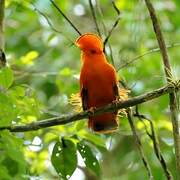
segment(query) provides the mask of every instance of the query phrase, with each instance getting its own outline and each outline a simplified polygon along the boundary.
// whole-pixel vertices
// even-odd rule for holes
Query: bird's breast
[[[113,86],[113,82],[112,77],[109,73],[106,67],[97,65],[97,66],[90,67],[86,69],[82,70],[82,82],[86,89],[87,89],[88,95],[88,108],[92,107],[93,106],[97,107],[105,105],[113,101],[114,99]]]

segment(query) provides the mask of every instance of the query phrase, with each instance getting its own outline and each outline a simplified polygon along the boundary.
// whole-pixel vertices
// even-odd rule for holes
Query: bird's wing
[[[118,100],[119,96],[119,92],[118,81],[115,68],[111,65],[109,63],[108,66],[107,66],[109,70],[109,73],[108,74],[112,81],[112,85],[114,97],[115,100]]]
[[[116,99],[120,98],[119,97],[119,89],[117,84],[115,84],[117,83],[113,84],[113,90],[115,98]]]
[[[86,88],[82,87],[81,89],[81,93],[82,105],[84,111],[88,109],[87,105],[88,97],[88,90]]]

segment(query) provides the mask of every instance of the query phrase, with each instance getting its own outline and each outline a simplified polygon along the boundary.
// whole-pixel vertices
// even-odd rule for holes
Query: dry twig
[[[154,30],[158,43],[162,57],[163,62],[164,66],[165,76],[166,74],[166,79],[168,83],[171,83],[172,77],[171,68],[169,59],[168,55],[167,50],[162,32],[156,14],[155,10],[150,0],[145,0],[146,5],[150,15]],[[180,136],[180,120],[178,120],[178,107],[177,102],[176,95],[175,91],[169,93],[169,97],[170,101],[169,103],[170,105],[171,117],[173,128],[173,132],[175,149],[176,163],[177,171],[177,175],[180,180],[180,177]]]
[[[143,149],[142,144],[140,140],[140,138],[136,130],[136,128],[133,121],[132,114],[132,110],[129,108],[127,111],[127,115],[130,126],[133,133],[133,135],[135,138],[135,139],[139,153],[140,153],[140,156],[147,171],[149,179],[151,180],[155,179],[154,178],[152,174],[150,166],[145,156]]]
[[[0,67],[2,67],[6,65],[6,59],[4,51],[4,14],[5,0],[0,0]]]
[[[101,37],[101,33],[100,29],[98,25],[96,14],[92,3],[92,0],[89,0],[89,4],[91,11],[93,19],[95,24],[96,30],[99,36]]]
[[[117,13],[118,16],[117,17],[114,23],[111,28],[108,32],[108,34],[105,39],[104,42],[104,48],[109,39],[112,34],[113,30],[115,29],[118,24],[121,17],[121,14],[119,10],[113,0],[112,3],[112,4]]]
[[[73,28],[80,36],[81,34],[81,33],[78,29],[72,22],[63,12],[57,5],[53,0],[50,0],[51,3],[57,10],[66,20]]]
[[[141,114],[139,114],[138,107],[137,105],[136,108],[136,113],[134,114],[133,115],[139,119],[144,125],[146,133],[152,141],[153,142],[153,146],[155,154],[160,163],[161,166],[163,170],[167,180],[173,180],[173,175],[172,177],[171,173],[168,168],[165,160],[160,149],[160,147],[157,137],[154,126],[152,120],[148,118]],[[144,124],[144,120],[148,120],[149,124],[150,122],[151,134],[148,130],[145,123]]]
[[[150,51],[145,52],[142,54],[137,56],[123,64],[118,68],[118,71],[121,69],[126,67],[130,65],[136,61],[147,55],[151,54],[152,53],[159,52],[160,50],[160,48],[154,48],[152,49],[148,50]],[[171,44],[166,46],[167,49],[180,46],[180,43],[173,43]]]

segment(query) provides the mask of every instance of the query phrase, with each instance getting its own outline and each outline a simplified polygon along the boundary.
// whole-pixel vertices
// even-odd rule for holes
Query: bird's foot
[[[89,114],[93,116],[94,115],[94,111],[98,108],[94,107],[90,107],[88,110]]]
[[[118,97],[117,99],[113,100],[112,103],[113,104],[117,107],[117,106],[120,101]]]

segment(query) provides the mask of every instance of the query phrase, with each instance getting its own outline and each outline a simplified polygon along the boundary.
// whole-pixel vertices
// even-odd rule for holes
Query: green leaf
[[[13,86],[11,89],[11,91],[12,95],[16,97],[17,99],[17,97],[21,97],[21,98],[25,96],[25,88],[21,86]]]
[[[37,51],[31,51],[29,52],[24,56],[21,57],[21,61],[23,64],[27,64],[28,65],[29,64],[30,65],[34,63],[34,61],[39,55]]]
[[[16,112],[17,110],[15,104],[13,104],[12,100],[9,96],[2,93],[0,93],[0,126],[3,126],[10,125],[11,121],[15,119],[17,114]]]
[[[8,67],[3,67],[5,68],[0,69],[0,88],[2,86],[4,88],[8,88],[12,85],[14,77],[13,75],[13,71]]]
[[[59,74],[62,76],[70,76],[72,73],[70,68],[64,67],[66,68],[64,68],[61,70],[60,70]]]
[[[2,163],[3,166],[4,164],[4,168],[5,166],[7,170],[8,168],[8,174],[10,174],[12,176],[16,176],[18,173],[18,169],[17,162],[12,159],[8,156],[7,156]]]
[[[51,158],[52,165],[53,165],[56,171],[59,175],[61,179],[65,179],[65,180],[70,178],[76,168],[77,164],[77,160],[76,147],[73,141],[69,139],[62,139],[62,141],[60,142],[56,142],[55,146],[54,146]]]
[[[6,152],[11,159],[15,161],[24,166],[24,160],[21,149],[19,148],[22,148],[22,144],[23,144],[22,140],[18,138],[17,137],[12,135],[11,133],[7,131],[3,131],[0,135],[1,135],[4,145],[4,149],[6,149]]]
[[[76,131],[81,131],[79,130],[85,129],[85,127],[86,121],[78,121],[75,123],[75,127]]]
[[[100,174],[100,166],[98,160],[97,160],[95,155],[93,153],[90,147],[82,142],[80,143],[78,143],[78,150],[82,157],[87,168],[91,169],[98,177]]]
[[[13,177],[13,179],[18,179],[20,176],[22,180],[22,174],[25,174],[26,172],[26,168],[27,168],[25,160],[23,155],[22,148],[23,141],[10,133],[11,132],[6,131],[2,131],[1,133],[0,131],[0,149],[2,149],[3,150],[1,154],[2,157],[4,157],[0,159],[0,167],[3,166],[5,170],[6,168],[7,170],[9,175]],[[5,177],[6,177],[6,174],[2,175]],[[0,177],[2,177],[1,174],[0,172]],[[6,172],[6,171],[4,172],[5,174]],[[7,178],[3,178],[5,179]]]
[[[11,180],[12,178],[8,173],[8,172],[7,168],[1,165],[0,166],[0,177],[5,180]]]
[[[84,130],[82,130],[78,132],[78,135],[83,138],[94,143],[95,144],[104,148],[106,148],[105,141],[105,139],[104,139],[98,135],[90,133]]]

